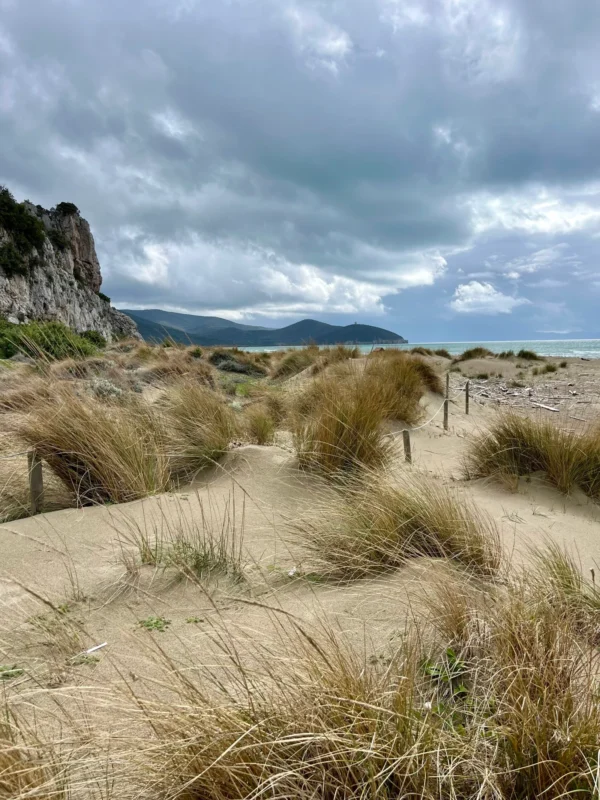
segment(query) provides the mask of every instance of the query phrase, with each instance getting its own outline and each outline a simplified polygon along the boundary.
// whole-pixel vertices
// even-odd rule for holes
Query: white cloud
[[[461,284],[457,287],[449,304],[454,311],[463,314],[477,314],[486,315],[509,314],[519,305],[527,304],[531,302],[525,298],[512,297],[504,294],[495,288],[492,284],[487,282],[472,281],[466,284]]]
[[[292,30],[298,49],[305,55],[307,66],[314,68],[319,66],[327,69],[336,75],[340,64],[351,51],[353,45],[352,40],[346,31],[335,25],[330,23],[314,10],[296,5],[286,8],[286,16],[291,24]]]
[[[564,287],[568,285],[568,282],[550,278],[546,278],[535,282],[531,282],[526,284],[528,287],[544,289],[552,289]]]
[[[390,25],[395,33],[399,32],[404,28],[411,26],[418,27],[426,25],[430,20],[430,16],[420,5],[407,3],[405,0],[385,0],[383,4],[383,9],[380,16],[381,21]]]
[[[530,274],[542,270],[560,266],[566,271],[581,265],[581,262],[575,254],[571,254],[569,245],[565,243],[560,243],[550,247],[541,249],[533,253],[512,260],[505,265],[507,271],[504,275],[512,279],[517,279],[523,274]]]
[[[567,191],[559,197],[545,188],[514,194],[493,195],[488,192],[480,192],[466,199],[465,204],[472,215],[473,225],[473,234],[478,235],[493,230],[501,229],[528,234],[565,234],[589,228],[596,229],[600,228],[600,187],[595,184],[590,186],[584,200],[581,199],[581,191],[577,197],[570,197]]]

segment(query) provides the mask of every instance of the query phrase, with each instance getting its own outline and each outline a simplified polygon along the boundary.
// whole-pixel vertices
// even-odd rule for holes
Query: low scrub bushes
[[[501,548],[498,530],[492,520],[464,497],[424,479],[405,478],[393,483],[380,473],[368,473],[361,480],[348,482],[342,495],[321,503],[315,514],[315,522],[296,525],[297,535],[316,560],[318,570],[321,574],[342,579],[358,578],[376,572],[400,566],[409,558],[420,556],[449,559],[464,566],[473,573],[491,577],[498,572],[501,562]]]
[[[267,374],[266,368],[246,354],[236,348],[229,349],[216,349],[209,355],[208,360],[213,366],[222,371],[240,374],[258,376],[263,376]]]
[[[434,350],[434,354],[437,356],[449,359],[452,359],[452,356],[448,350],[444,348]]]
[[[513,478],[543,470],[551,482],[561,491],[568,492],[577,485],[591,497],[600,497],[600,430],[596,427],[586,429],[581,432],[565,431],[549,421],[540,421],[509,412],[495,420],[488,431],[477,436],[472,442],[464,463],[464,470],[467,478],[477,478],[495,475]]]
[[[496,356],[500,359],[506,360],[515,357],[515,354],[513,350],[509,350],[507,351],[503,351],[501,352]]]
[[[19,352],[36,359],[57,360],[68,358],[81,358],[95,354],[97,350],[97,345],[85,337],[77,334],[66,326],[59,322],[35,322],[19,325],[12,324],[4,320],[0,320],[0,358],[9,358]]]
[[[434,351],[429,348],[419,346],[412,348],[409,352],[416,355],[427,356],[434,356]]]

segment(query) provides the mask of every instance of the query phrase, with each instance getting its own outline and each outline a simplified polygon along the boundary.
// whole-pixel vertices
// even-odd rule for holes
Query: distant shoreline
[[[600,339],[566,339],[564,340],[510,340],[450,342],[417,342],[395,343],[365,343],[349,346],[357,346],[364,355],[378,347],[408,350],[417,347],[424,347],[432,350],[445,349],[452,355],[458,355],[467,349],[479,346],[485,347],[495,353],[512,350],[516,353],[521,349],[532,350],[542,356],[569,358],[600,358]],[[298,349],[307,345],[255,346],[238,345],[239,349],[251,352],[275,352],[281,350]]]

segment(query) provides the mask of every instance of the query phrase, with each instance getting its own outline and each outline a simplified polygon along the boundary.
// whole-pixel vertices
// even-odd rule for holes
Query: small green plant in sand
[[[565,360],[564,360],[560,362],[560,368],[567,368],[568,366],[568,362]]]
[[[137,555],[138,563],[175,571],[180,577],[201,582],[212,575],[225,575],[237,582],[245,581],[243,556],[244,522],[244,505],[242,501],[241,512],[236,507],[236,498],[234,492],[219,506],[214,506],[211,498],[203,499],[195,492],[185,503],[180,499],[174,505],[159,503],[153,511],[145,514],[141,520],[122,514],[115,515],[113,525],[121,543],[125,568],[131,563],[131,554],[126,548],[133,547]]]
[[[542,373],[553,373],[557,372],[557,368],[558,369],[556,365],[552,363],[547,363],[544,367],[542,371]]]
[[[0,681],[8,681],[13,680],[24,675],[24,669],[15,664],[9,665],[0,665]]]
[[[165,632],[171,624],[171,621],[161,616],[151,616],[138,621],[138,625],[146,630],[151,631]]]

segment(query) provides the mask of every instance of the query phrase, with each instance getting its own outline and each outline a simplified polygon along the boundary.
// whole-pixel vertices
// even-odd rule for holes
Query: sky
[[[91,224],[104,277],[103,289],[118,307],[158,307],[280,327],[308,316],[339,325],[357,321],[394,330],[414,342],[600,337],[600,4],[595,0],[105,0],[0,0],[0,180],[16,197],[51,207],[62,201],[74,201]]]

